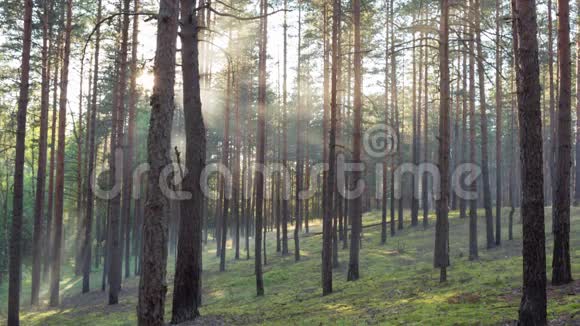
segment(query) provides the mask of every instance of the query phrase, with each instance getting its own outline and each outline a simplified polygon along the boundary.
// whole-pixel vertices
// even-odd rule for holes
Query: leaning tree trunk
[[[437,213],[435,243],[434,266],[440,269],[440,282],[445,282],[447,279],[446,270],[449,265],[449,235],[448,212],[449,190],[449,169],[450,127],[449,115],[450,107],[449,52],[449,0],[440,0],[441,12],[441,18],[439,34],[440,83],[440,110],[439,133],[440,144],[439,145],[439,166],[441,177],[439,198],[437,202]]]
[[[571,152],[571,78],[570,29],[569,25],[570,9],[569,0],[558,0],[558,57],[560,76],[559,105],[558,112],[557,133],[556,174],[554,194],[554,210],[553,225],[554,243],[552,267],[552,285],[566,284],[572,282],[570,255],[570,186]]]
[[[200,184],[202,172],[205,165],[206,145],[206,132],[202,112],[200,86],[197,18],[194,13],[195,1],[181,0],[181,31],[180,35],[182,44],[184,116],[186,122],[186,168],[188,172],[183,183],[183,191],[191,193],[191,197],[181,202],[182,217],[180,221],[176,268],[173,299],[172,323],[176,324],[191,320],[199,316],[199,308],[201,304],[202,243],[203,195]]]
[[[20,85],[17,116],[17,132],[14,177],[13,212],[13,217],[11,231],[9,269],[8,326],[15,326],[20,324],[19,318],[20,302],[21,276],[21,255],[23,212],[24,170],[27,106],[28,108],[29,96],[30,52],[31,52],[32,16],[33,4],[31,0],[27,0],[25,4],[23,35],[22,62],[21,68]]]
[[[142,234],[142,267],[139,288],[139,300],[137,309],[138,325],[143,326],[164,325],[165,297],[167,291],[166,276],[167,248],[167,209],[168,203],[159,186],[159,179],[163,168],[170,163],[171,126],[173,121],[174,103],[174,92],[177,30],[178,24],[179,4],[178,0],[160,0],[157,35],[157,46],[154,65],[155,84],[151,101],[151,112],[147,151],[151,168],[148,176],[147,197]]]
[[[544,204],[542,162],[542,124],[541,117],[539,68],[536,11],[536,0],[516,0],[516,6],[518,15],[518,41],[519,73],[518,98],[520,130],[522,197],[521,212],[523,227],[523,290],[519,313],[519,321],[521,325],[547,325],[547,320],[545,236],[544,227]]]
[[[59,106],[58,141],[57,152],[55,196],[54,227],[52,246],[52,256],[50,292],[50,306],[54,307],[59,305],[59,293],[60,271],[63,224],[64,198],[64,163],[66,127],[66,116],[67,98],[68,78],[70,55],[70,50],[72,23],[72,0],[67,0],[66,7],[66,22],[64,38],[63,64],[61,74]]]

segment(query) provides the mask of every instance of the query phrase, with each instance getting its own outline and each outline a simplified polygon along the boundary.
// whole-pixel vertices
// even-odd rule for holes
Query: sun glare
[[[148,91],[152,90],[154,86],[154,75],[150,72],[143,72],[138,76],[137,81],[138,85],[139,85],[144,89]]]

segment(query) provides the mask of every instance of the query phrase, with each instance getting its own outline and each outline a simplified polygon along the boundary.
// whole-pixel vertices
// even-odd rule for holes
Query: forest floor
[[[204,250],[204,280],[202,318],[192,325],[362,325],[366,324],[405,325],[419,324],[428,325],[509,325],[516,319],[521,293],[522,260],[521,255],[521,227],[518,214],[514,216],[514,241],[507,241],[507,209],[504,215],[502,246],[489,250],[485,249],[485,223],[482,212],[478,220],[480,259],[474,262],[468,261],[468,219],[458,219],[457,212],[450,213],[450,250],[451,266],[448,270],[449,281],[443,285],[438,282],[438,270],[432,268],[434,236],[433,215],[428,229],[407,227],[393,238],[389,235],[386,245],[380,245],[380,226],[364,227],[360,263],[361,279],[355,282],[346,282],[348,250],[339,250],[340,267],[334,270],[334,293],[323,298],[320,284],[321,246],[320,225],[311,225],[312,234],[301,237],[301,261],[296,263],[293,254],[283,257],[276,253],[275,233],[268,233],[267,264],[264,269],[265,297],[256,297],[253,259],[247,260],[242,249],[242,260],[234,260],[233,251],[228,249],[227,272],[218,273],[219,261],[215,255],[215,246],[211,242]],[[119,305],[107,306],[107,293],[100,291],[100,271],[94,271],[92,278],[94,292],[80,296],[81,279],[72,277],[71,268],[66,268],[61,286],[63,297],[61,306],[57,309],[31,307],[25,304],[22,315],[22,325],[135,325],[138,287],[138,278],[125,279]],[[580,281],[560,287],[549,287],[548,317],[552,325],[580,325]],[[572,208],[571,255],[575,280],[580,280],[580,209]],[[168,271],[167,319],[170,319],[174,262],[170,260]],[[552,236],[547,228],[547,269],[549,278],[551,269]],[[363,225],[372,225],[380,221],[380,212],[372,212],[364,215]],[[6,284],[0,290],[0,321],[5,320]],[[28,301],[30,283],[25,275],[23,287],[23,303]],[[551,225],[550,209],[546,209],[546,225]],[[288,246],[292,250],[294,246],[291,232]]]

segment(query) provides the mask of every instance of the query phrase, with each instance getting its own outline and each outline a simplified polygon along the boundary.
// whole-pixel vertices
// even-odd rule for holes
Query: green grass
[[[468,262],[468,222],[457,217],[457,212],[452,212],[450,224],[450,248],[451,266],[448,271],[449,281],[443,285],[438,282],[438,271],[432,267],[434,236],[433,222],[427,230],[408,227],[393,238],[389,237],[385,246],[380,245],[380,227],[365,228],[362,243],[360,267],[361,279],[355,282],[346,282],[346,268],[348,261],[348,250],[339,250],[340,268],[334,270],[334,293],[323,298],[320,283],[321,235],[301,237],[302,260],[294,263],[294,255],[282,257],[275,252],[274,234],[269,232],[268,265],[264,267],[265,296],[258,298],[255,294],[255,278],[253,274],[253,259],[234,261],[232,250],[228,251],[227,272],[218,273],[219,261],[215,256],[215,246],[210,244],[204,251],[204,305],[200,312],[207,321],[218,320],[227,324],[312,325],[328,324],[345,325],[383,324],[388,325],[410,325],[417,324],[448,325],[499,324],[516,319],[519,305],[522,269],[521,246],[521,228],[515,215],[514,241],[507,241],[507,223],[503,227],[503,243],[500,248],[485,250],[485,226],[483,217],[479,217],[479,233],[480,261]],[[25,306],[22,316],[23,325],[136,325],[137,279],[130,279],[125,282],[120,304],[112,307],[106,304],[106,293],[96,291],[88,295],[80,296],[80,280],[66,276],[63,280],[63,305],[58,309],[35,309]],[[573,293],[574,287],[549,288],[548,319],[553,320],[573,318],[580,310],[580,302]],[[574,278],[580,280],[580,210],[572,208],[571,244]],[[547,229],[547,270],[550,277],[552,237]],[[170,287],[167,299],[167,320],[170,314],[172,275],[174,264],[169,261]],[[364,215],[364,225],[376,223],[381,218],[378,212]],[[93,288],[97,290],[101,275],[98,271],[93,274]],[[28,300],[29,282],[25,279],[23,299]],[[320,231],[320,225],[312,225],[311,232]],[[4,301],[6,290],[3,286],[1,297]],[[294,245],[291,237],[289,244],[291,251]],[[72,271],[67,267],[65,276]],[[548,208],[546,221],[550,221]],[[507,209],[503,215],[507,221]]]

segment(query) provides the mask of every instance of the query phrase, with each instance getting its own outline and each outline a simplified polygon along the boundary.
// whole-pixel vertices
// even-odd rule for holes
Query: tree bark
[[[261,20],[259,62],[258,119],[258,135],[257,162],[258,166],[263,166],[265,162],[266,139],[265,134],[266,96],[266,71],[267,49],[267,16],[268,0],[261,0]],[[255,268],[257,296],[264,296],[264,285],[262,271],[262,238],[263,216],[264,184],[264,174],[260,171],[256,170],[255,175],[256,199],[255,232]],[[298,228],[298,222],[294,227]]]
[[[101,36],[100,27],[97,27],[95,39],[95,45],[93,79],[93,91],[91,101],[90,119],[91,123],[89,127],[88,162],[88,172],[90,180],[93,180],[95,165],[95,154],[96,122],[98,106],[97,102],[98,98],[99,59],[100,49],[100,42]],[[82,245],[83,261],[83,284],[82,293],[88,293],[90,290],[90,281],[92,246],[92,224],[94,209],[94,195],[92,189],[91,182],[87,182],[86,212],[84,218],[84,241]],[[102,14],[102,0],[99,0],[97,10],[97,20],[100,21]]]
[[[180,221],[176,269],[174,284],[172,323],[176,324],[195,319],[199,314],[199,308],[201,304],[202,244],[203,195],[200,183],[202,171],[205,166],[206,144],[206,131],[202,113],[200,86],[197,18],[193,11],[196,1],[181,0],[181,27],[182,59],[184,111],[184,117],[186,122],[186,166],[187,172],[183,185],[183,191],[191,193],[191,198],[181,202],[182,217]]]
[[[518,37],[519,77],[518,98],[520,129],[522,200],[521,212],[523,225],[523,283],[522,298],[519,311],[519,323],[523,325],[547,325],[547,320],[545,236],[544,229],[544,204],[542,162],[542,129],[540,99],[540,89],[536,11],[536,0],[516,0],[517,11]]]
[[[557,173],[555,181],[554,198],[554,211],[553,226],[554,242],[552,268],[552,285],[558,285],[567,284],[572,282],[570,255],[570,192],[571,148],[571,73],[570,30],[569,21],[570,15],[569,0],[558,0],[558,57],[560,76],[560,83],[556,147],[557,151],[556,162],[556,169]]]
[[[479,90],[480,117],[481,133],[481,163],[483,190],[483,196],[486,221],[486,236],[488,249],[495,247],[493,220],[489,175],[488,150],[488,135],[487,112],[487,108],[485,90],[485,72],[481,38],[481,13],[482,9],[480,4],[480,0],[475,0],[475,15],[476,37],[477,59],[478,68]]]
[[[44,234],[43,225],[44,204],[46,175],[47,147],[48,125],[50,86],[50,75],[51,69],[49,57],[52,49],[52,42],[50,42],[52,29],[50,27],[49,17],[51,8],[51,0],[44,0],[43,5],[42,32],[43,36],[42,49],[42,75],[41,98],[40,132],[39,139],[39,152],[37,178],[34,213],[33,252],[32,282],[31,287],[31,305],[38,305],[39,301],[40,280],[41,268],[41,256],[43,248],[43,243],[42,239]]]
[[[435,240],[435,245],[434,266],[440,269],[440,282],[445,282],[447,279],[446,270],[449,265],[449,234],[448,213],[449,191],[449,177],[450,123],[449,119],[450,103],[449,57],[449,0],[440,0],[441,12],[441,18],[439,34],[440,84],[440,106],[439,137],[440,141],[439,148],[439,167],[441,176],[439,200],[437,202],[437,214]]]
[[[361,45],[361,0],[353,0],[354,51],[354,114],[353,137],[353,153],[352,160],[354,164],[362,164],[361,157],[362,116],[362,77],[361,68],[362,64]],[[361,196],[357,196],[351,200],[350,214],[351,228],[351,238],[349,262],[347,280],[350,281],[355,281],[359,279],[359,254],[361,226],[361,210],[362,200]],[[362,178],[360,171],[353,171],[352,176],[351,185],[356,187]]]
[[[8,317],[7,321],[9,326],[16,326],[20,324],[19,316],[20,304],[22,246],[23,204],[24,180],[25,140],[26,136],[26,120],[29,98],[30,52],[31,54],[32,16],[33,4],[31,0],[25,1],[23,23],[22,63],[21,69],[19,95],[18,100],[16,143],[14,177],[13,210],[13,217],[11,229],[10,247],[9,270]]]
[[[170,161],[171,126],[173,121],[176,48],[176,42],[178,22],[179,4],[178,0],[161,0],[158,17],[157,46],[154,65],[155,84],[151,101],[151,113],[147,152],[149,163],[151,168],[148,176],[147,197],[143,227],[142,270],[139,287],[139,300],[137,309],[138,325],[143,326],[164,325],[165,297],[167,291],[166,276],[167,248],[167,200],[161,192],[159,184],[161,171]]]
[[[64,156],[65,152],[66,118],[67,96],[70,50],[72,23],[72,0],[67,0],[66,5],[66,24],[64,32],[64,41],[63,64],[61,74],[59,104],[58,143],[57,152],[55,196],[54,229],[52,252],[51,278],[50,291],[50,300],[49,304],[53,307],[58,306],[59,302],[60,264],[61,263],[62,247],[64,199]]]

